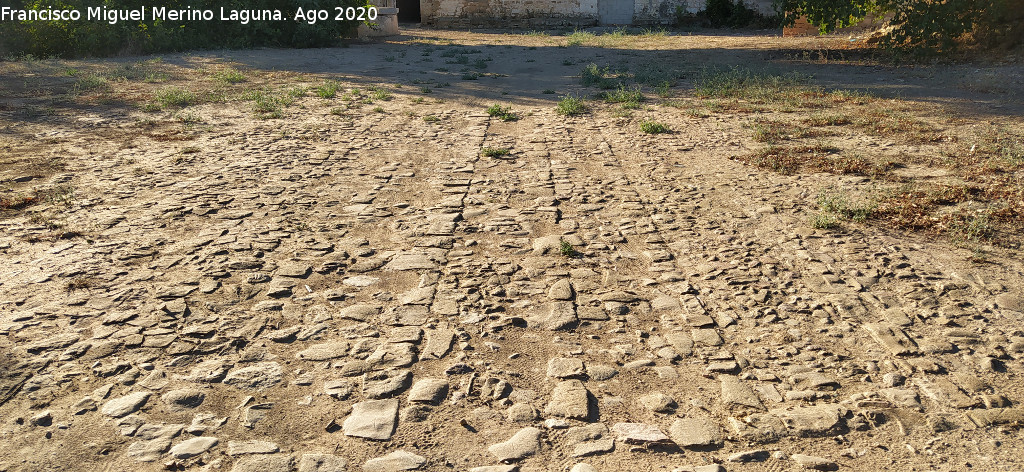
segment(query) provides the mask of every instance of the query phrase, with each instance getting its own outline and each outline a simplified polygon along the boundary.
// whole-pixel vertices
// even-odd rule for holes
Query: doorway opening
[[[401,23],[421,23],[420,0],[397,0],[397,6],[399,10],[398,15],[398,21]]]

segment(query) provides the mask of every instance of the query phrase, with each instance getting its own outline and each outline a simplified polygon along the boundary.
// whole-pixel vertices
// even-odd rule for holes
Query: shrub
[[[586,113],[587,108],[583,100],[576,96],[566,96],[561,99],[556,107],[556,111],[559,115],[568,116],[577,116]]]
[[[498,104],[493,104],[487,108],[487,112],[489,116],[498,118],[505,122],[514,121],[518,119],[518,115],[510,109],[512,107],[503,107]]]
[[[662,123],[648,120],[649,121],[643,121],[640,126],[643,132],[649,134],[656,134],[667,133],[671,132],[670,128],[666,125]]]
[[[15,9],[76,9],[83,12],[83,19],[78,21],[42,21],[26,22],[8,21],[0,23],[0,56],[19,55],[75,57],[123,54],[142,54],[163,51],[221,48],[237,48],[261,46],[286,47],[320,47],[333,45],[343,36],[354,32],[359,23],[355,21],[319,21],[312,25],[290,19],[299,8],[334,11],[334,7],[357,7],[366,5],[362,0],[165,0],[156,6],[178,9],[213,10],[213,21],[176,21],[154,20],[149,10],[146,21],[109,23],[101,21],[84,21],[84,14],[88,7],[104,6],[111,10],[140,8],[139,0],[60,0],[50,3],[39,0],[8,0],[3,3]],[[251,21],[247,23],[220,21],[218,16],[221,6],[226,10],[280,10],[286,19],[281,21]]]
[[[747,6],[743,0],[707,0],[705,9],[697,14],[702,16],[705,22],[713,27],[727,27],[731,28],[760,27],[768,28],[777,26],[779,22],[776,16],[766,16]],[[678,22],[685,22],[685,10],[676,12],[676,18]]]
[[[824,34],[836,29],[853,25],[861,21],[871,12],[881,16],[892,15],[889,24],[892,28],[882,37],[882,46],[924,54],[952,51],[968,39],[983,46],[1010,46],[1024,42],[1024,17],[1016,0],[952,0],[940,1],[868,0],[778,0],[777,5],[780,11],[788,12],[786,20],[790,24],[803,15]]]
[[[481,149],[481,154],[486,157],[500,157],[509,155],[511,151],[507,148],[497,148],[485,147]]]

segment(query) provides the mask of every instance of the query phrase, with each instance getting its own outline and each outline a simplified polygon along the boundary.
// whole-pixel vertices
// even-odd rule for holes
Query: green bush
[[[588,110],[584,100],[576,96],[568,95],[570,96],[564,96],[559,102],[556,107],[557,114],[564,116],[577,116],[585,114]]]
[[[744,0],[707,0],[704,10],[697,14],[710,26],[718,28],[724,27],[737,28],[752,27],[769,28],[778,26],[779,21],[777,16],[766,16],[747,6]],[[685,10],[676,12],[677,22],[685,22]]]
[[[646,121],[641,122],[640,127],[643,132],[649,134],[653,134],[670,133],[671,129],[666,125],[662,123],[649,120],[644,120]]]
[[[926,54],[952,51],[964,43],[974,43],[985,47],[1002,46],[1012,46],[1024,43],[1024,16],[1019,7],[1019,0],[949,0],[941,1],[869,0],[776,0],[776,9],[788,12],[786,21],[791,23],[803,15],[824,34],[836,29],[854,25],[873,13],[879,16],[892,15],[888,25],[892,28],[882,37],[882,45],[890,48]]]
[[[82,14],[80,21],[8,21],[0,23],[0,56],[31,55],[38,57],[65,57],[104,56],[118,54],[144,54],[165,51],[222,48],[240,48],[261,46],[282,47],[321,47],[333,45],[342,37],[355,31],[359,21],[334,21],[335,7],[358,7],[367,5],[364,0],[165,0],[157,5],[139,0],[5,0],[12,8],[29,10],[50,9],[78,9]],[[120,21],[112,25],[103,21],[85,21],[87,8],[101,6],[113,11],[146,8],[146,21]],[[175,9],[213,10],[214,19],[210,21],[166,21],[152,19],[153,6]],[[246,24],[220,20],[220,8],[226,10],[279,10],[284,20],[251,21]],[[311,24],[292,20],[299,8],[327,10],[330,14],[330,19]]]

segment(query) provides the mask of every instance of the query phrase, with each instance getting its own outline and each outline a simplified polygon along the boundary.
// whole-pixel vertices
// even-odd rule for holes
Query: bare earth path
[[[113,60],[0,63],[0,180],[7,196],[43,189],[45,201],[4,210],[0,226],[0,470],[476,471],[780,471],[784,470],[1005,471],[1024,469],[1020,423],[1024,421],[1022,264],[1013,246],[986,247],[987,263],[970,263],[971,251],[937,238],[851,222],[831,231],[811,228],[817,192],[832,185],[855,189],[872,185],[866,178],[825,173],[777,174],[730,159],[760,147],[749,133],[749,115],[719,111],[687,94],[694,74],[710,64],[739,65],[813,74],[816,84],[902,96],[900,103],[934,122],[1020,126],[1019,65],[893,68],[814,59],[827,40],[729,36],[668,36],[598,47],[560,47],[555,37],[415,30],[394,41],[323,50],[256,50]],[[580,69],[591,62],[633,70],[654,64],[680,71],[674,88],[629,112],[595,101],[585,116],[556,115],[557,96],[596,92],[579,85]],[[850,135],[842,143],[882,155],[930,152],[932,145]],[[140,108],[170,86],[225,97]],[[254,117],[253,89],[283,97],[269,119]],[[91,86],[80,77],[134,67],[146,73]],[[492,102],[510,105],[520,119],[506,122],[484,111]],[[637,128],[643,119],[659,120],[676,132],[646,135]],[[225,63],[243,72],[245,81],[216,82]],[[322,99],[312,89],[336,79],[338,95]],[[507,156],[485,157],[482,148],[509,148]]]

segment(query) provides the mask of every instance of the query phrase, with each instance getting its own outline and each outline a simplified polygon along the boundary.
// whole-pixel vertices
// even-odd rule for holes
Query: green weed
[[[510,155],[511,151],[507,148],[497,148],[485,147],[481,149],[481,154],[485,157],[500,157]]]
[[[578,116],[587,113],[588,108],[583,99],[576,96],[566,95],[557,103],[556,110],[557,114],[565,116]]]
[[[669,133],[671,132],[670,128],[666,125],[662,123],[654,121],[646,120],[640,123],[640,127],[643,132],[649,134],[654,134]]]
[[[487,112],[489,116],[498,118],[505,122],[514,121],[519,118],[517,114],[511,111],[511,107],[503,107],[498,104],[494,104],[487,108]]]

